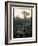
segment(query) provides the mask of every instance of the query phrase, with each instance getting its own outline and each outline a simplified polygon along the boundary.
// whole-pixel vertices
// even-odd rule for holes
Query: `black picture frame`
[[[25,44],[26,43],[27,44],[27,43],[36,43],[37,42],[37,3],[31,3],[31,2],[14,2],[14,1],[7,1],[5,2],[5,43],[6,45],[12,45],[12,44]],[[31,42],[17,42],[17,43],[8,43],[9,40],[11,40],[11,19],[8,19],[9,18],[9,16],[8,16],[8,10],[9,8],[8,8],[8,3],[11,3],[10,5],[10,13],[9,13],[10,14],[10,18],[11,18],[11,7],[14,6],[14,7],[26,7],[26,6],[23,6],[24,5],[20,6],[20,5],[13,5],[12,3],[19,3],[19,4],[32,4],[32,5],[36,5],[36,40],[35,41],[31,41]],[[8,35],[9,33],[8,32],[9,25],[8,24],[9,24],[9,20],[10,20],[10,29],[9,30],[10,30],[10,37],[8,38]],[[27,7],[34,7],[34,6],[27,6]],[[10,38],[10,39],[9,39]]]

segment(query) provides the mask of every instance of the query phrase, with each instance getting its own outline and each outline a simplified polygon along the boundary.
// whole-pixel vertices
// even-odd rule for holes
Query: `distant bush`
[[[28,36],[32,35],[32,20],[31,22],[32,18],[26,19],[26,21],[23,20],[25,19],[15,18],[14,19],[14,29],[13,33],[14,31],[14,36],[17,37],[16,35],[28,35]]]

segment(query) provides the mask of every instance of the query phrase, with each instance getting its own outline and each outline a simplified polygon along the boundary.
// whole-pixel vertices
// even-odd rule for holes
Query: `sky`
[[[24,16],[23,12],[25,11],[26,12],[25,15],[27,17],[25,18],[30,18],[31,16],[31,8],[24,7],[26,8],[22,7],[15,7],[14,10],[14,17],[18,17],[22,19],[24,19]],[[28,15],[26,15],[26,13],[28,13],[30,14]]]

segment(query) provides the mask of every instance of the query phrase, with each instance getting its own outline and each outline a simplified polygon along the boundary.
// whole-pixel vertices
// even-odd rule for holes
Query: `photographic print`
[[[13,36],[15,38],[21,38],[32,37],[32,9],[27,7],[23,8],[19,7],[15,8],[13,8],[14,15],[13,24],[14,22],[13,30],[14,28],[13,33],[14,31]]]
[[[6,2],[5,3],[5,44],[9,45],[12,44],[18,44],[23,43],[21,44],[26,43],[36,43],[37,41],[37,3],[23,2],[16,2],[12,1],[8,1]]]

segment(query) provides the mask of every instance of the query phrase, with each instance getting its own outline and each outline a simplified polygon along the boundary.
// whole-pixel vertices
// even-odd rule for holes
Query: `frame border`
[[[5,4],[5,44],[7,45],[18,44],[23,44],[27,43],[25,44],[30,43],[37,43],[37,3],[33,3],[31,2],[32,3],[28,2],[20,2],[10,1],[6,1]],[[25,42],[13,43],[8,43],[8,3],[15,3],[26,4],[32,4],[36,5],[36,41],[29,42]],[[11,14],[11,4],[10,6],[10,16]],[[11,16],[10,17],[11,19]],[[7,23],[7,24],[6,25],[6,23]],[[10,25],[11,25],[11,24],[10,23]],[[11,35],[11,34],[10,33],[10,35]],[[10,39],[11,39],[11,38],[10,37]]]

